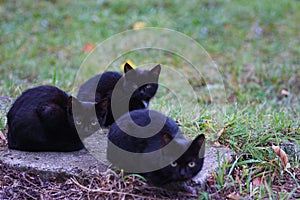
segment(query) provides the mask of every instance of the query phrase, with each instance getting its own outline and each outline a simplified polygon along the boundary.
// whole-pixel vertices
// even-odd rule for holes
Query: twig
[[[0,139],[4,141],[6,145],[7,141],[7,140],[5,136],[1,130],[0,133]]]
[[[152,189],[162,192],[177,192],[182,195],[187,197],[191,197],[198,198],[198,195],[197,194],[193,194],[180,191],[169,190],[162,188],[150,186],[142,186],[137,188],[141,191],[143,191],[145,189],[150,189],[154,190]]]
[[[29,194],[25,191],[21,191],[19,192],[23,193],[32,199],[36,200],[38,199]]]
[[[98,189],[90,189],[84,186],[79,183],[78,182],[75,178],[71,178],[71,181],[76,185],[82,189],[83,189],[90,192],[97,192],[107,194],[113,194],[124,195],[128,195],[134,197],[141,198],[152,199],[156,199],[154,198],[153,198],[141,195],[132,194],[124,192],[113,191],[109,191]]]
[[[36,187],[39,187],[37,185],[32,182],[28,180],[25,173],[22,173],[22,175],[25,181],[32,185]]]

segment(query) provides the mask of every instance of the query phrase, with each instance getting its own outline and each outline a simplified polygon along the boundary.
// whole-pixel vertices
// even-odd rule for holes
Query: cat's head
[[[90,135],[100,129],[100,127],[103,127],[106,120],[107,108],[108,100],[104,99],[97,103],[91,102],[84,102],[80,101],[73,97],[69,97],[67,109],[68,111],[68,116],[69,122],[73,124],[76,128],[78,133],[81,137],[86,137]]]
[[[150,70],[145,70],[135,69],[131,67],[127,62],[124,67],[124,70],[125,74],[123,78],[124,78],[123,86],[124,91],[125,91],[130,94],[133,92],[131,98],[135,98],[140,100],[144,100],[148,101],[155,95],[158,88],[158,81],[161,69],[161,65],[156,65],[155,67]]]
[[[180,158],[175,161],[171,163],[167,166],[155,172],[157,176],[151,181],[157,185],[163,185],[167,183],[181,181],[185,181],[190,179],[197,175],[202,168],[204,160],[205,142],[205,138],[204,134],[200,134],[190,143],[188,148]],[[173,138],[165,134],[163,138],[165,144],[169,143]],[[187,144],[181,144],[184,145],[189,145]]]

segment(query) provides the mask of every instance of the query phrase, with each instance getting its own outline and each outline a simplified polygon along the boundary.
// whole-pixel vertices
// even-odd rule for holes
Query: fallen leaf
[[[214,144],[214,146],[219,147],[222,145],[217,141],[215,141]]]
[[[290,128],[289,131],[291,132],[295,132],[295,129],[294,128]]]
[[[82,51],[84,53],[88,53],[92,51],[95,47],[94,43],[88,42],[90,43],[87,43],[83,46]]]
[[[0,133],[0,139],[4,141],[6,144],[7,141],[5,136],[1,130]]]
[[[278,157],[279,157],[284,168],[286,168],[288,161],[288,157],[286,153],[278,146],[272,145],[272,148]]]
[[[216,134],[219,136],[220,136],[226,131],[226,127],[224,127]]]
[[[289,96],[290,94],[288,91],[283,89],[282,91],[281,89],[281,95],[284,96]]]
[[[207,179],[207,183],[211,186],[215,185],[216,183],[215,178],[212,176],[211,176]]]
[[[237,200],[239,200],[243,198],[238,194],[237,194],[234,192],[228,195],[227,196],[228,199]]]
[[[139,22],[135,22],[133,25],[133,29],[135,30],[139,29],[144,28],[146,27],[146,23],[142,21],[137,21]]]
[[[239,184],[241,184],[241,181],[237,173],[235,176],[235,181]]]
[[[124,74],[124,67],[127,62],[131,67],[135,69],[136,67],[131,60],[126,60],[123,64],[122,62],[121,69],[121,70]]]
[[[190,71],[190,68],[187,66],[183,66],[183,70],[187,73],[191,72]]]
[[[260,187],[261,183],[261,178],[259,177],[255,177],[252,181],[253,186],[258,187]]]

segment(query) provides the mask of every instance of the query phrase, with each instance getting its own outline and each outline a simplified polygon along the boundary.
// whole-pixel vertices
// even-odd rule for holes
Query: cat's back
[[[29,111],[38,107],[42,104],[49,103],[49,102],[54,103],[61,106],[65,105],[67,103],[68,95],[63,91],[57,88],[57,87],[45,85],[46,86],[40,86],[26,90],[17,98],[10,110],[8,114],[9,117],[13,112],[16,112],[20,110],[24,110]]]
[[[122,77],[122,74],[117,72],[109,71],[108,71],[101,74],[95,75],[95,76],[91,78],[83,84],[83,86],[86,85],[86,86],[90,84],[95,84],[95,82],[98,86],[98,88],[109,89],[113,89],[113,88],[121,77]]]
[[[136,124],[142,127],[149,125],[149,123],[162,122],[159,124],[163,124],[164,131],[165,130],[167,130],[171,132],[175,130],[176,130],[177,132],[178,128],[176,124],[173,120],[161,113],[154,110],[142,109],[138,110],[134,110],[121,116],[117,121],[117,123],[112,124],[112,127],[119,128],[119,126],[123,128],[122,129],[131,127]]]
[[[117,72],[109,71],[108,71],[101,74],[96,75],[91,78],[82,84],[79,89],[77,95],[78,99],[84,101],[95,101],[95,95],[96,97],[96,101],[100,101],[101,98],[105,98],[111,93],[115,86],[122,76],[122,74]]]
[[[97,75],[101,77],[100,80],[101,83],[107,83],[108,85],[115,86],[115,85],[119,80],[122,76],[122,74],[118,72],[111,71],[107,71],[100,75]]]
[[[51,118],[52,122],[64,120],[66,115],[64,114],[68,100],[68,94],[61,90],[53,86],[40,86],[33,88],[29,89],[23,92],[15,101],[7,114],[7,120],[10,130],[18,130],[18,127],[24,127],[22,126],[31,127],[36,127],[39,122],[43,119]]]
[[[163,146],[162,141],[163,134],[168,133],[171,137],[175,137],[177,133],[181,134],[177,125],[173,120],[166,116],[156,111],[152,110],[140,109],[142,110],[135,110],[125,114],[119,118],[116,122],[111,125],[110,130],[108,136],[109,141],[113,143],[124,150],[135,152],[150,152],[159,149]]]
[[[7,141],[8,139],[8,148],[29,151],[72,151],[81,149],[83,146],[76,132],[76,129],[70,124],[67,109],[68,111],[68,103],[71,98],[68,94],[56,87],[52,86],[37,86],[39,87],[32,88],[25,91],[18,97],[7,114],[8,126]]]

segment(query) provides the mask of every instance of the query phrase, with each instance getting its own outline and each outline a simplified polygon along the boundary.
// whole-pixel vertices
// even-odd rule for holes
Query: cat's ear
[[[166,145],[173,139],[169,133],[164,133],[162,137],[162,146],[165,146]]]
[[[157,65],[149,71],[151,72],[151,73],[157,76],[159,76],[159,75],[161,71],[161,65],[159,64]]]
[[[130,71],[131,70],[133,70],[133,68],[130,64],[126,62],[124,66],[124,72],[126,73]]]
[[[108,99],[106,98],[104,99],[103,99],[97,103],[95,107],[96,107],[96,110],[103,110],[107,111],[108,101]]]
[[[195,152],[196,153],[198,154],[200,158],[203,158],[204,157],[205,149],[205,135],[203,134],[198,135],[194,140],[193,140],[191,145],[190,148],[192,148]]]

